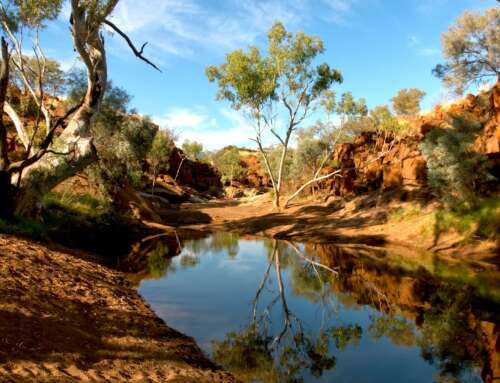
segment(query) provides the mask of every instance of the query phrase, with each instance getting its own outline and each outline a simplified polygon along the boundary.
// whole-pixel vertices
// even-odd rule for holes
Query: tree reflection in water
[[[423,359],[435,367],[437,371],[434,379],[438,382],[472,382],[477,381],[492,382],[500,376],[500,358],[498,349],[500,342],[500,304],[494,294],[484,295],[483,291],[494,292],[498,274],[492,278],[481,275],[489,289],[470,283],[473,279],[460,279],[461,273],[446,269],[447,265],[439,264],[439,277],[421,267],[403,268],[394,263],[390,255],[334,245],[312,245],[298,246],[292,242],[264,239],[263,244],[266,260],[262,277],[256,285],[253,301],[248,309],[248,319],[241,331],[228,333],[223,340],[213,342],[213,358],[244,381],[275,382],[300,382],[313,377],[319,377],[334,369],[342,351],[349,347],[359,345],[362,339],[377,341],[384,339],[399,347],[417,347]],[[231,260],[238,261],[240,239],[236,234],[218,233],[204,239],[183,241],[181,253],[178,239],[163,236],[143,242],[142,248],[147,249],[147,263],[143,265],[150,277],[159,277],[176,270],[197,267],[205,253],[228,255]],[[338,314],[344,309],[370,307],[369,323],[344,323]],[[306,312],[294,306],[298,296],[318,307],[319,318],[312,321],[312,327]],[[178,261],[172,262],[171,255],[180,253]],[[168,256],[168,248],[175,250]],[[359,352],[364,352],[362,343]]]
[[[333,352],[333,345],[341,350],[349,344],[358,342],[362,334],[362,327],[350,324],[326,327],[323,320],[319,330],[313,331],[305,328],[300,318],[292,312],[288,304],[283,279],[283,269],[291,269],[292,283],[294,293],[303,295],[312,301],[321,302],[325,315],[331,314],[333,302],[330,298],[328,281],[336,271],[303,254],[294,244],[274,240],[266,242],[269,261],[262,280],[257,289],[253,304],[250,324],[241,332],[228,334],[225,340],[213,342],[215,361],[226,367],[242,378],[248,381],[277,382],[303,382],[303,370],[307,370],[315,377],[321,376],[324,371],[334,369],[337,360]],[[273,297],[267,302],[261,302],[263,290],[275,287]],[[279,318],[281,323],[273,323],[274,318]],[[275,280],[270,277],[274,267]]]

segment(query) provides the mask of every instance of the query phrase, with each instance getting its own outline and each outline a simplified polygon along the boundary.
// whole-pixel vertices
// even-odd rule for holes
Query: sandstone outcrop
[[[496,178],[500,178],[500,78],[489,94],[477,96],[470,94],[460,101],[447,107],[437,106],[433,112],[410,122],[409,134],[401,138],[396,139],[393,135],[373,132],[364,132],[357,136],[352,143],[345,143],[337,145],[330,163],[336,167],[325,168],[323,173],[328,174],[336,168],[342,169],[339,177],[330,178],[321,184],[321,189],[330,195],[345,196],[355,195],[375,190],[399,189],[421,189],[427,185],[427,163],[420,150],[420,145],[430,131],[434,129],[447,129],[450,123],[450,119],[457,116],[463,116],[474,120],[481,124],[482,128],[476,139],[473,148],[476,152],[483,153],[489,161],[491,172]]]
[[[179,185],[188,186],[200,192],[210,192],[215,195],[222,193],[222,188],[221,177],[218,171],[211,165],[203,162],[193,161],[187,158],[181,149],[175,148],[169,160],[169,168],[168,173]]]

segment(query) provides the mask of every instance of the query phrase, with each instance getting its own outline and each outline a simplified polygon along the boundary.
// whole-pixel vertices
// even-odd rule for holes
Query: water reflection
[[[208,237],[184,241],[174,234],[147,239],[138,247],[144,251],[141,258],[137,253],[124,262],[141,283],[140,291],[167,323],[195,337],[212,358],[246,382],[383,381],[492,382],[500,377],[499,274],[494,270],[484,271],[431,258],[427,264],[402,257],[371,249],[329,245],[302,245],[269,239],[240,238],[232,233],[219,233]],[[134,271],[133,260],[140,262]]]

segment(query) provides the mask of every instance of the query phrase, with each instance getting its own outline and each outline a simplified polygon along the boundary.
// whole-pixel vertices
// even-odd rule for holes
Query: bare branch
[[[30,140],[26,131],[23,123],[16,111],[13,108],[6,100],[4,106],[4,111],[9,117],[14,124],[18,135],[26,150],[28,150]]]
[[[147,44],[147,42],[143,44],[140,50],[137,49],[129,37],[120,29],[113,23],[110,21],[104,18],[103,23],[109,26],[110,27],[122,37],[127,43],[135,55],[136,56],[140,59],[148,64],[160,72],[162,72],[157,66],[148,59],[143,56],[143,51],[145,47]]]
[[[307,257],[299,250],[295,244],[289,241],[286,241],[287,244],[294,249],[297,254],[297,255],[311,264],[325,269],[329,271],[333,274],[338,275],[338,271],[335,270],[327,266],[313,260]]]

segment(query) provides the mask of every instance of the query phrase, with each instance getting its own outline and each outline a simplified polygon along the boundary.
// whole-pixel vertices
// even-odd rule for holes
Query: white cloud
[[[289,25],[296,25],[301,21],[303,16],[300,11],[303,0],[286,1],[282,0],[259,1],[247,0],[227,0],[219,2],[218,7],[211,7],[201,0],[151,0],[139,2],[132,0],[121,0],[115,10],[112,17],[115,23],[135,40],[140,41],[149,41],[152,47],[149,52],[157,50],[164,53],[182,56],[193,55],[196,49],[230,49],[255,42],[256,37],[265,32],[270,26],[274,20],[279,19]]]
[[[175,130],[190,129],[196,129],[200,128],[204,125],[209,121],[209,116],[204,113],[203,111],[199,110],[183,108],[171,108],[165,115],[155,118],[155,122],[161,126],[165,126],[171,128]]]
[[[164,116],[153,118],[156,124],[174,129],[179,137],[177,142],[179,145],[188,140],[195,140],[202,143],[205,148],[209,150],[217,149],[231,144],[236,145],[251,146],[252,142],[250,140],[254,135],[254,129],[242,115],[235,111],[223,108],[219,110],[220,118],[218,119],[206,113],[204,108],[200,107],[191,109],[183,108],[176,108],[170,109]]]
[[[440,54],[440,50],[436,48],[428,47],[422,47],[417,50],[418,54],[422,56],[435,56]]]
[[[327,10],[325,14],[323,15],[323,19],[329,22],[336,24],[346,24],[347,18],[351,15],[353,11],[353,7],[358,0],[323,0],[323,4],[326,6]]]
[[[150,45],[145,54],[150,56],[160,58],[165,54],[185,57],[192,56],[201,49],[223,52],[250,44],[256,43],[257,38],[263,36],[275,20],[281,20],[290,30],[301,26],[306,22],[311,20],[313,7],[321,7],[321,17],[325,22],[344,23],[347,17],[353,13],[353,6],[358,0],[292,0],[219,0],[216,4],[199,0],[151,0],[138,2],[134,0],[120,0],[112,16],[113,21],[138,44],[148,40]],[[128,49],[125,44],[121,44],[119,49]]]
[[[411,46],[416,46],[420,45],[420,40],[417,36],[413,35],[410,35],[408,38],[410,47]]]
[[[415,35],[410,35],[408,38],[408,46],[414,50],[419,56],[424,56],[426,57],[431,56],[435,56],[440,54],[440,50],[437,48],[430,46],[424,46],[424,45],[419,37]]]

